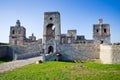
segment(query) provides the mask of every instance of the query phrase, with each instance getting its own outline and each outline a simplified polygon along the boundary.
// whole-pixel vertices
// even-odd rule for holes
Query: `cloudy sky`
[[[14,26],[16,24],[16,20],[18,19],[21,21],[21,25],[25,27],[27,31],[26,34],[27,37],[31,35],[33,32],[37,39],[42,38],[43,22],[43,16],[44,12],[46,12],[59,11],[61,15],[61,25],[62,33],[67,33],[67,30],[72,29],[76,29],[79,36],[80,35],[85,35],[86,39],[92,39],[92,28],[93,24],[97,24],[99,18],[102,18],[104,23],[106,23],[110,24],[111,30],[111,41],[114,42],[120,42],[120,4],[120,0],[0,0],[0,42],[9,42],[9,36],[10,26]]]

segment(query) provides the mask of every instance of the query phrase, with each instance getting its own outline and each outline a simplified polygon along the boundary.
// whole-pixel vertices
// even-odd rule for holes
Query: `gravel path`
[[[37,57],[23,60],[18,60],[4,63],[0,64],[0,73],[6,72],[7,71],[12,70],[16,68],[19,68],[26,65],[34,63],[39,60],[43,60],[42,59],[41,55],[40,57]]]

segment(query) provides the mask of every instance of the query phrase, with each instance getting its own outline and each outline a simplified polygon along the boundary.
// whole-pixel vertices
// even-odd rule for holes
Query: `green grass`
[[[0,46],[12,46],[9,44],[0,44]]]
[[[0,61],[0,64],[4,62],[5,61]]]
[[[102,64],[87,62],[80,63],[64,62],[44,62],[46,63],[37,64],[33,64],[19,68],[20,69],[14,69],[14,70],[3,73],[0,74],[0,80],[120,80],[120,64]]]

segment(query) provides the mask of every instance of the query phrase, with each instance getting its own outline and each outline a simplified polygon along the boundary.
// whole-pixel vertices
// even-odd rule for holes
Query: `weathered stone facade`
[[[45,12],[44,14],[44,18],[43,33],[43,44],[45,53],[55,52],[59,50],[58,47],[60,45],[61,29],[60,17],[60,13],[58,12]]]
[[[60,46],[61,50],[60,54],[61,53],[60,59],[64,61],[68,61],[81,60],[88,60],[99,59],[100,46],[99,45],[89,44],[68,44],[70,45],[66,44],[68,45],[62,45]]]
[[[9,44],[14,45],[27,45],[35,43],[43,43],[41,42],[39,41],[41,40],[36,40],[36,38],[33,33],[32,33],[31,37],[30,35],[28,39],[26,36],[26,28],[22,26],[21,25],[20,21],[18,19],[15,26],[11,26],[10,29],[9,42]]]
[[[93,34],[94,44],[110,44],[111,43],[110,38],[110,25],[108,24],[103,24],[103,20],[101,19],[100,18],[98,24],[94,24],[93,27]]]
[[[75,44],[76,43],[81,43],[83,40],[85,42],[85,40],[86,40],[84,35],[77,35],[77,30],[68,30],[66,34],[61,34],[61,44],[69,44],[74,43]],[[80,42],[80,41],[81,41],[81,42]],[[85,44],[85,43],[84,43],[84,44]]]
[[[98,24],[94,24],[93,27],[93,41],[92,39],[90,40],[85,39],[85,36],[83,35],[77,35],[77,30],[68,30],[66,34],[61,34],[61,28],[60,13],[58,12],[46,12],[44,13],[44,17],[43,34],[43,40],[41,40],[44,45],[44,48],[46,52],[51,52],[48,49],[48,48],[51,44],[51,50],[52,48],[54,53],[57,49],[58,48],[54,46],[56,45],[63,44],[72,44],[70,43],[75,44],[109,44],[111,43],[110,38],[110,25],[108,24],[103,24],[103,20],[101,19],[100,18]],[[23,26],[22,27],[20,22],[18,19],[15,26],[11,26],[10,30],[9,43],[13,45],[27,45],[33,43],[38,42],[38,41],[34,35],[33,33],[31,37],[30,35],[29,38],[26,38],[26,30]]]
[[[22,26],[21,25],[20,21],[18,19],[15,26],[11,26],[10,29],[9,43],[13,45],[19,44],[23,45],[21,44],[24,44],[24,40],[26,39],[26,29]]]
[[[41,55],[42,47],[42,45],[40,44],[29,44],[31,45],[21,46],[15,45],[13,46],[9,46],[9,49],[10,47],[13,55],[13,58],[12,56],[13,60],[25,59],[34,57],[39,56]]]
[[[120,64],[120,45],[100,45],[100,57],[101,63],[108,64]]]
[[[42,57],[47,58],[44,60],[56,60],[54,59],[67,61],[82,60],[87,60],[100,59],[101,63],[109,64],[114,63],[120,63],[120,58],[119,60],[120,54],[120,46],[118,45],[111,45],[110,36],[110,25],[108,24],[103,24],[103,23],[102,19],[99,19],[99,23],[93,25],[93,41],[92,39],[90,40],[86,39],[84,35],[77,35],[77,30],[68,30],[67,33],[63,34],[61,34],[61,28],[60,13],[58,12],[45,12],[44,15],[43,35],[43,39],[36,40],[36,38],[33,33],[31,37],[30,35],[29,38],[26,38],[26,30],[22,25],[21,27],[19,19],[16,23],[16,25],[11,27],[10,30],[10,37],[9,35],[10,40],[10,44],[15,45],[17,44],[17,46],[11,46],[10,45],[9,50],[12,49],[11,52],[13,59],[23,59],[38,56],[45,55]],[[18,46],[18,44],[22,45],[26,45],[24,46]]]
[[[29,40],[34,41],[36,41],[36,38],[33,33],[31,34],[33,35],[29,36]]]
[[[8,47],[6,46],[0,46],[0,58],[6,56],[8,52],[7,51]]]

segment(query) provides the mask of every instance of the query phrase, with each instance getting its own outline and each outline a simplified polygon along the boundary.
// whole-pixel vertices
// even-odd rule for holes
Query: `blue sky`
[[[76,29],[79,36],[80,35],[85,35],[86,39],[92,39],[92,36],[93,24],[97,24],[98,23],[98,19],[101,18],[103,19],[103,23],[108,23],[110,24],[111,32],[111,41],[114,42],[120,42],[120,31],[119,33],[120,27],[120,0],[0,0],[0,31],[0,42],[9,42],[9,34],[10,26],[14,26],[16,22],[17,18],[18,19],[21,21],[21,25],[25,27],[27,31],[26,33],[27,37],[31,35],[33,32],[37,39],[42,38],[43,22],[43,16],[44,12],[59,11],[61,15],[61,25],[62,33],[67,33],[67,30],[72,29]]]

